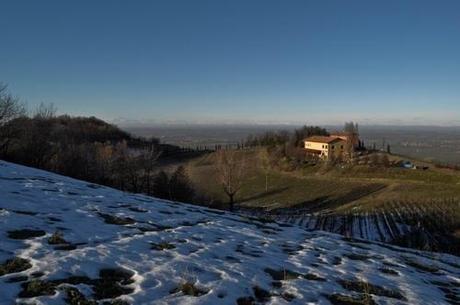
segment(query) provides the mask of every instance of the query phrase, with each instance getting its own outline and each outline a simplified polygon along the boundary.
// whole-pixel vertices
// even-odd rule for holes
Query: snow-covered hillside
[[[346,239],[331,233],[308,231],[304,228],[238,216],[233,214],[126,193],[49,173],[0,161],[0,304],[241,304],[460,304],[460,258],[453,256],[414,251],[381,244]]]

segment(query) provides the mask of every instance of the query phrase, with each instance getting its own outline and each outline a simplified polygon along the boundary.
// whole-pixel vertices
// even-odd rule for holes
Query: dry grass
[[[460,172],[452,169],[437,168],[429,163],[410,160],[420,166],[429,166],[428,170],[419,170],[405,169],[395,166],[387,168],[364,165],[346,165],[332,166],[321,163],[314,165],[304,165],[303,168],[288,172],[273,167],[268,173],[268,192],[266,188],[266,175],[257,150],[239,151],[241,158],[245,158],[247,166],[242,188],[236,195],[237,207],[267,211],[277,214],[291,214],[318,213],[341,217],[349,215],[385,215],[393,222],[404,222],[416,228],[421,227],[429,232],[433,236],[426,241],[426,236],[411,236],[395,236],[395,244],[429,250],[458,253],[460,230]],[[207,200],[200,201],[218,207],[227,208],[228,199],[217,179],[214,166],[215,158],[212,153],[189,162],[187,167],[191,180],[198,192]],[[397,156],[389,156],[393,164],[403,159]]]
[[[442,202],[453,199],[460,203],[460,172],[452,170],[438,169],[433,166],[428,170],[411,170],[394,167],[389,168],[373,167],[361,165],[328,167],[324,165],[306,166],[299,170],[289,172],[273,169],[268,173],[268,192],[265,188],[265,175],[258,151],[240,151],[241,158],[245,158],[247,166],[242,187],[235,200],[242,206],[272,209],[287,207],[312,207],[313,211],[318,211],[326,209],[341,212],[353,210],[372,211],[389,203],[395,201],[413,202],[420,203],[435,201]],[[191,180],[200,193],[205,195],[212,203],[226,203],[227,199],[217,179],[214,166],[215,158],[212,153],[189,162],[187,167]],[[395,163],[398,157],[392,157]]]

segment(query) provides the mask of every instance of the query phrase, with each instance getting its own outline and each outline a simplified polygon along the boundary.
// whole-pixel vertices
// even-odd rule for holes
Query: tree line
[[[171,172],[159,171],[158,161],[165,156],[180,152],[180,148],[170,145],[161,144],[158,139],[135,137],[113,125],[94,117],[72,117],[68,115],[56,115],[56,108],[51,104],[41,104],[33,110],[28,109],[19,99],[11,94],[6,85],[0,84],[0,159],[50,171],[75,178],[132,192],[139,192],[165,199],[192,202],[196,196],[184,167],[179,167]]]
[[[299,167],[306,161],[312,159],[316,159],[316,157],[308,154],[306,154],[304,147],[304,139],[313,136],[329,136],[328,131],[324,128],[317,126],[306,126],[306,125],[291,131],[284,130],[274,131],[268,131],[264,133],[255,135],[250,135],[246,138],[245,145],[247,147],[264,147],[270,156],[266,157],[273,161],[270,163],[278,163],[281,161],[285,161],[285,165],[292,169]]]

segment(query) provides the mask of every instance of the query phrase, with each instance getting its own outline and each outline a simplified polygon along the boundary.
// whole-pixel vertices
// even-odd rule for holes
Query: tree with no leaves
[[[142,169],[143,169],[142,179],[142,184],[143,184],[142,188],[146,194],[151,194],[152,190],[152,178],[156,163],[160,156],[161,152],[158,148],[154,141],[151,139],[148,146],[144,151],[139,157],[139,161]]]
[[[351,160],[356,156],[354,156],[356,147],[355,146],[356,144],[359,148],[362,145],[358,144],[359,142],[359,132],[358,123],[355,123],[352,121],[348,122],[346,122],[344,126],[344,132],[348,134],[345,150],[347,154],[348,159]]]
[[[36,107],[36,108],[33,113],[33,118],[35,119],[48,120],[53,118],[56,117],[57,109],[53,103],[46,104],[42,102]]]
[[[10,142],[15,129],[9,122],[13,120],[26,115],[26,110],[23,104],[7,90],[7,85],[0,83],[0,154],[4,153],[8,148]]]
[[[260,157],[260,165],[264,173],[265,179],[265,192],[268,192],[269,184],[269,180],[268,182],[269,175],[271,168],[271,157],[269,151],[266,149],[264,148],[260,150],[259,155],[260,153],[259,159]]]
[[[218,175],[218,179],[219,179],[225,193],[229,198],[229,202],[230,210],[233,211],[234,210],[235,196],[241,188],[242,184],[242,180],[244,172],[244,159],[242,156],[238,156],[238,152],[234,150],[220,150],[216,152],[217,161],[216,159],[216,168]]]
[[[25,115],[26,111],[24,105],[20,103],[19,99],[13,96],[8,90],[6,85],[0,83],[0,127],[4,126],[7,123],[11,120]]]

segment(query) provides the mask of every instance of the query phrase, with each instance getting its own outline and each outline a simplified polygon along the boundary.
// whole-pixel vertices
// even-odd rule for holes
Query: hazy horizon
[[[345,123],[351,121],[356,122],[360,126],[368,128],[429,128],[431,127],[445,129],[454,128],[452,129],[460,128],[460,123],[451,125],[444,124],[417,124],[400,121],[381,123],[375,123],[363,121],[357,121],[345,119],[341,122],[332,122],[323,121],[315,122],[309,121],[287,122],[258,122],[230,120],[228,121],[192,121],[170,120],[159,121],[151,120],[140,120],[120,118],[109,120],[106,121],[123,128],[151,128],[149,127],[159,128],[163,127],[167,128],[182,127],[186,126],[205,127],[219,126],[222,127],[228,126],[237,127],[271,127],[281,127],[285,126],[294,128],[304,126],[319,126],[327,128],[335,128],[339,129],[343,127]]]

